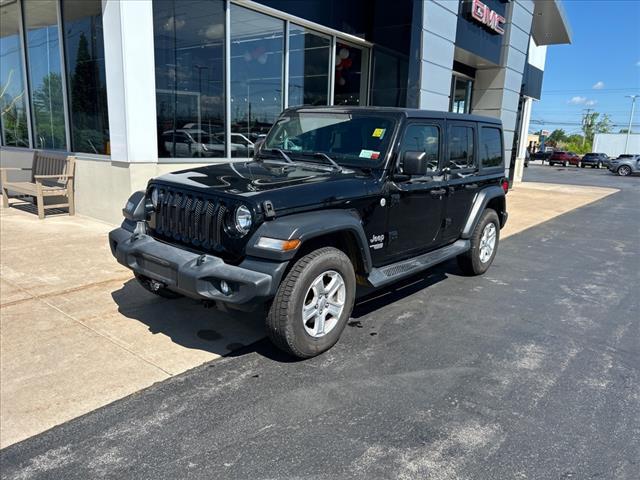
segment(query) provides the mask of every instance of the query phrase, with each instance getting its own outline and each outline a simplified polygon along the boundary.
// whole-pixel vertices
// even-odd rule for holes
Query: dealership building
[[[283,108],[300,105],[333,105],[392,106],[475,114],[501,118],[504,128],[504,146],[510,177],[517,181],[522,172],[532,101],[540,98],[547,45],[570,43],[570,31],[559,0],[89,0],[0,0],[0,89],[2,166],[30,166],[34,149],[72,152],[76,157],[76,212],[115,223],[119,221],[121,208],[130,192],[143,188],[150,177],[189,166],[251,157],[254,143],[265,134]]]

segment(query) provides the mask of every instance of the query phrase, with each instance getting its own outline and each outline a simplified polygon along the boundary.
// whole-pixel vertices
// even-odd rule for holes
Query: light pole
[[[634,114],[635,105],[635,101],[638,96],[639,98],[639,95],[628,95],[624,97],[627,98],[631,98],[632,100],[632,104],[631,111],[627,133],[624,152],[625,154],[628,153],[628,144],[630,136],[631,131],[631,127]]]

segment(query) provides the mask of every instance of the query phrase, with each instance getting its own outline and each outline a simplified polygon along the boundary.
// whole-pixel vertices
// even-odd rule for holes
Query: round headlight
[[[248,207],[242,205],[235,209],[235,228],[240,234],[245,235],[250,229],[252,225],[252,217],[251,212]]]
[[[152,188],[151,191],[151,201],[154,208],[155,209],[157,209],[159,197],[159,193],[157,188]]]

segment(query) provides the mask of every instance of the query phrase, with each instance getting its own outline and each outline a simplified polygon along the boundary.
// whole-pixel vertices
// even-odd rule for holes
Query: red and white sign
[[[505,34],[503,26],[505,22],[505,18],[490,8],[479,0],[472,0],[471,5],[471,17],[476,21],[482,24],[490,30],[501,35]]]

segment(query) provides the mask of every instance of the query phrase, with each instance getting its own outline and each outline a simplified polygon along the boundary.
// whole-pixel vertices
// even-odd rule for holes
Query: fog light
[[[231,289],[229,285],[226,281],[222,280],[220,282],[220,288],[221,292],[225,295],[229,295],[231,293]]]

